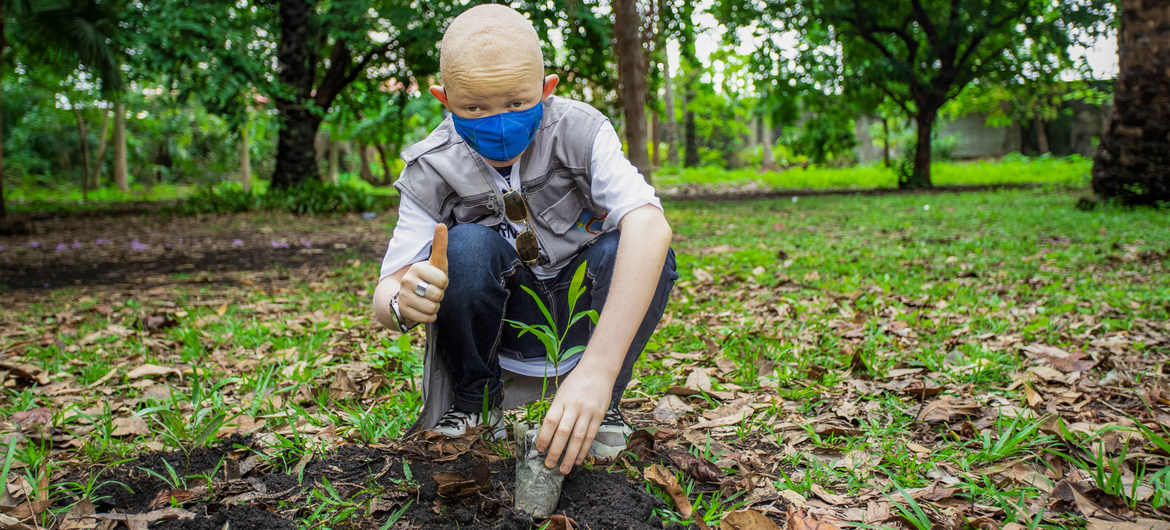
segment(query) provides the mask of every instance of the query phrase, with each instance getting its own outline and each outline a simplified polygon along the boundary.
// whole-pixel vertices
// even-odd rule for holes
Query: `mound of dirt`
[[[101,481],[108,481],[96,492],[95,512],[133,514],[149,518],[149,513],[166,508],[181,508],[181,519],[152,521],[151,527],[184,530],[256,529],[271,530],[294,528],[298,521],[313,520],[334,528],[380,528],[390,516],[399,516],[395,528],[528,529],[541,524],[512,509],[514,459],[500,457],[480,442],[458,455],[424,455],[417,444],[366,445],[344,444],[324,458],[298,462],[290,471],[277,471],[281,457],[263,451],[254,440],[237,437],[211,448],[201,448],[189,452],[148,453],[104,472]],[[654,507],[665,508],[665,503],[629,477],[633,473],[580,466],[566,477],[556,513],[574,521],[582,528],[661,529],[664,525],[654,517]]]

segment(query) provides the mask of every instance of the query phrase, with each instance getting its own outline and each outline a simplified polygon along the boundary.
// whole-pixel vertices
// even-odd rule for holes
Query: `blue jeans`
[[[456,226],[449,231],[449,283],[436,320],[438,346],[444,349],[454,385],[455,407],[468,412],[482,411],[485,395],[491,408],[502,401],[503,383],[498,354],[503,349],[528,358],[545,356],[544,345],[530,333],[523,336],[504,319],[533,324],[548,323],[537,304],[522,287],[526,286],[538,294],[562,331],[569,320],[567,294],[573,274],[582,262],[586,262],[585,291],[576,304],[576,311],[594,309],[600,313],[608,294],[620,236],[616,230],[604,234],[584,249],[553,279],[540,280],[524,265],[511,245],[490,227],[469,223]],[[677,276],[674,252],[670,249],[653,298],[630,346],[612,391],[611,403],[617,403],[631,378],[633,367],[661,318]],[[563,349],[587,343],[595,326],[589,318],[582,318],[570,328]]]

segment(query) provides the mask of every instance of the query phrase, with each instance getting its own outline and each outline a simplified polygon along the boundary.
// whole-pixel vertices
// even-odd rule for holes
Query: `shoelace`
[[[456,427],[461,423],[469,423],[472,415],[471,413],[467,413],[457,410],[452,410],[443,416],[438,424],[439,426],[446,427]]]
[[[615,425],[624,423],[624,419],[621,414],[619,409],[616,406],[607,410],[602,423],[605,424]]]

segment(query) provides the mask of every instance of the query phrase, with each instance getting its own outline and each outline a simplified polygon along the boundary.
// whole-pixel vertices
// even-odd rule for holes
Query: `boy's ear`
[[[429,92],[446,107],[449,109],[448,100],[444,87],[436,85],[429,86]]]
[[[553,94],[555,88],[559,82],[559,76],[556,74],[550,74],[544,78],[542,100],[547,98]]]

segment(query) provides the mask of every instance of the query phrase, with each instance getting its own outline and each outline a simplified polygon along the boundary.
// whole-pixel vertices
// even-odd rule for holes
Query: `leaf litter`
[[[835,528],[858,524],[907,525],[916,505],[929,523],[950,528],[962,520],[1004,528],[1034,519],[1060,525],[1158,527],[1169,515],[1153,500],[1158,473],[1166,469],[1170,395],[1165,379],[1170,331],[1165,321],[1132,314],[1133,309],[1102,301],[1091,312],[1069,312],[1058,327],[1040,317],[1046,298],[1018,296],[1012,279],[991,273],[978,278],[958,277],[959,283],[1012,301],[985,314],[1006,324],[993,333],[944,299],[902,294],[872,285],[840,294],[824,286],[825,273],[789,276],[781,269],[754,267],[750,273],[725,274],[699,268],[684,274],[661,332],[673,342],[649,352],[624,409],[639,431],[631,442],[631,455],[612,464],[661,487],[669,501],[645,499],[645,510],[671,510],[698,525],[701,514],[683,514],[683,506],[718,493],[731,499],[721,527]],[[132,277],[124,284],[83,286],[42,314],[30,310],[41,295],[15,290],[4,310],[0,383],[14,392],[31,392],[33,406],[12,409],[0,428],[15,445],[48,444],[53,465],[42,472],[14,459],[1,515],[5,524],[28,525],[32,516],[61,528],[92,528],[111,509],[139,511],[110,516],[127,526],[158,516],[178,524],[184,511],[202,518],[223,516],[207,509],[226,498],[282,520],[300,516],[328,478],[337,493],[381,521],[406,505],[413,487],[412,520],[422,511],[462,524],[507,511],[506,458],[481,446],[474,467],[455,468],[476,443],[419,438],[407,444],[370,444],[317,408],[315,394],[367,408],[411,387],[410,367],[370,363],[370,345],[397,340],[397,335],[366,323],[339,325],[342,317],[314,309],[298,291],[313,285],[329,287],[336,269],[311,265],[287,272],[246,271],[194,278]],[[142,455],[136,465],[102,475],[150,486],[137,502],[118,496],[114,484],[100,489],[124,503],[76,504],[54,517],[47,508],[77,497],[48,495],[48,485],[67,483],[85,468],[78,450],[101,432],[141,449],[174,447],[160,442],[160,426],[134,414],[174,390],[190,396],[195,370],[181,351],[180,330],[192,330],[221,377],[240,377],[276,363],[285,382],[307,373],[313,377],[293,392],[260,396],[230,390],[222,395],[238,414],[214,433],[251,449],[254,459],[224,448],[228,464],[204,486],[168,487],[140,466],[167,477],[164,460],[176,467],[184,458]],[[261,344],[234,343],[219,326],[237,310],[284,322]],[[272,463],[285,458],[275,435],[308,437],[308,445],[331,450],[292,458],[291,470],[314,478],[303,487]],[[47,368],[38,353],[48,348],[67,353],[94,352],[113,361],[84,375],[74,363]],[[1122,279],[1164,275],[1164,260],[1107,260]],[[325,329],[334,335],[313,354],[280,345],[298,334]],[[244,411],[261,398],[274,407],[303,406],[308,414],[290,423],[280,414],[258,417]],[[1040,424],[1021,452],[1003,442],[1013,419]],[[364,475],[386,479],[384,492],[364,493],[346,458],[362,461]],[[939,346],[942,356],[927,363],[917,360],[926,342]],[[750,244],[711,249],[707,257],[751,251]],[[979,490],[986,483],[998,490],[1026,492],[1008,499]],[[656,394],[644,393],[661,369],[667,377]],[[589,516],[572,515],[554,525],[579,526]],[[184,466],[184,474],[216,470],[209,458],[206,466]],[[1058,330],[1037,339],[1038,322]],[[678,329],[703,330],[691,342]],[[1043,288],[1043,279],[1027,278],[1022,283]],[[788,251],[784,261],[801,259],[801,251]],[[179,504],[161,517],[162,504]]]

